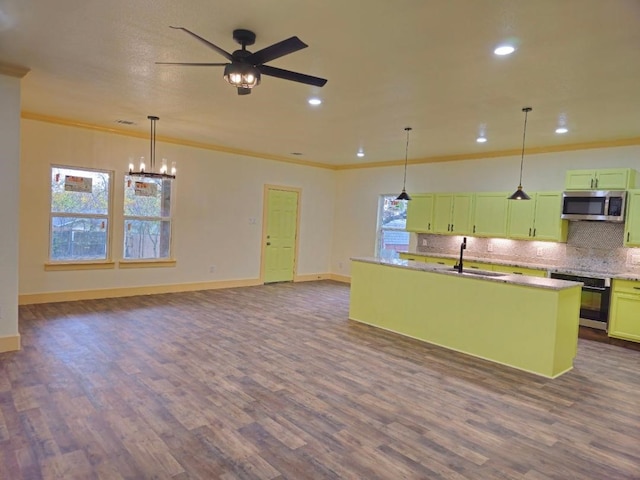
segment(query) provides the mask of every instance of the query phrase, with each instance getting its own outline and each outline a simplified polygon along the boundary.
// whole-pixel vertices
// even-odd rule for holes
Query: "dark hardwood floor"
[[[574,369],[553,381],[413,340],[348,320],[349,286],[325,281],[139,297],[24,306],[19,309],[23,350],[0,355],[0,479],[72,479],[464,479],[640,479],[640,351],[580,337]]]

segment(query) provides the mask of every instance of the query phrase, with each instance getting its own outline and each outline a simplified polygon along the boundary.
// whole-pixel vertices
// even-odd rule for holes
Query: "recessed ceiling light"
[[[132,125],[136,124],[134,122],[129,120],[120,119],[115,121],[116,123],[126,125]]]
[[[320,105],[322,102],[322,100],[316,97],[312,97],[314,98],[310,98],[308,101],[309,104],[315,106]]]
[[[511,45],[501,45],[494,49],[494,54],[501,56],[508,55],[514,52],[516,48]]]
[[[477,143],[483,143],[487,142],[487,138],[483,136],[479,136],[476,140]]]
[[[364,157],[365,155],[365,153],[361,150],[360,149],[357,153],[357,156],[360,157]]]
[[[300,156],[301,156],[304,154],[300,152],[291,152],[291,155]]]
[[[556,127],[555,133],[559,134],[563,134],[568,132],[568,128],[564,127],[558,127],[557,129]]]

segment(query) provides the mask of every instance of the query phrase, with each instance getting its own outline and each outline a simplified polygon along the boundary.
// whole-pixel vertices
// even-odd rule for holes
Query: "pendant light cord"
[[[148,116],[148,118],[151,122],[150,133],[150,171],[155,173],[155,154],[156,132],[156,122],[160,118],[156,116]]]
[[[523,166],[525,147],[525,142],[527,125],[527,121],[528,113],[533,109],[530,107],[524,107],[521,111],[525,112],[525,116],[523,134],[522,150],[521,157],[520,175],[519,184],[519,188],[522,188],[522,184]]]
[[[409,132],[413,129],[410,127],[405,127],[405,130],[407,133],[406,143],[405,156],[404,179],[403,184],[403,191],[405,190],[406,186],[406,179],[407,169],[408,157],[409,137]]]

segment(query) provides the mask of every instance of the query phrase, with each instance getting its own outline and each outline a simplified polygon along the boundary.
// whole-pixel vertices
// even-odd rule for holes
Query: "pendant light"
[[[530,196],[527,195],[524,191],[522,185],[522,177],[525,145],[527,118],[529,112],[532,111],[532,107],[525,107],[521,109],[525,114],[523,137],[522,149],[520,171],[520,177],[519,184],[516,191],[507,199],[514,200],[530,200]]]
[[[405,127],[404,129],[407,133],[405,155],[404,178],[402,191],[396,199],[397,200],[405,200],[410,201],[411,197],[407,194],[406,189],[406,178],[408,158],[409,134],[412,129],[411,127]]]
[[[165,158],[159,171],[156,172],[155,158],[156,148],[156,123],[160,118],[156,116],[147,116],[151,123],[150,136],[150,149],[149,168],[148,170],[142,156],[140,160],[139,171],[133,171],[134,166],[131,162],[129,165],[129,175],[136,176],[169,179],[176,179],[176,169],[175,162],[172,162],[172,166],[169,174]]]

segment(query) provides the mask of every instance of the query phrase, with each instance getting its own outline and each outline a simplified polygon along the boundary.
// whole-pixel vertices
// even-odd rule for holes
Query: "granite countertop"
[[[446,275],[461,276],[467,278],[472,278],[495,282],[555,290],[561,290],[578,286],[582,286],[582,282],[577,282],[554,279],[543,277],[536,277],[523,275],[509,274],[479,270],[467,270],[460,274],[450,266],[446,266],[428,263],[397,259],[384,259],[376,257],[357,257],[350,260],[376,264],[440,274]]]
[[[482,257],[478,257],[470,256],[465,254],[464,260],[468,261],[514,267],[519,267],[558,273],[562,273],[599,278],[603,278],[618,279],[640,281],[640,274],[624,272],[602,271],[584,270],[576,269],[569,267],[558,267],[554,265],[535,263],[531,263],[498,259],[489,259]],[[458,255],[438,253],[414,252],[402,252],[411,255],[429,257],[453,259],[458,260]]]

